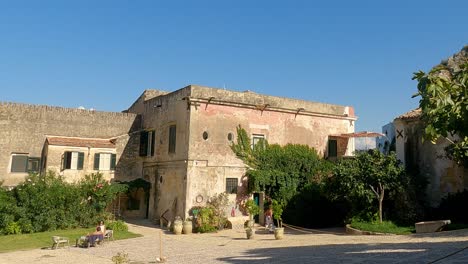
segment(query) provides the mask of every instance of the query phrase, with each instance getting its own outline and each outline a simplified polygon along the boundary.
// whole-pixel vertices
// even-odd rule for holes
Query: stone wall
[[[41,157],[46,138],[46,135],[93,138],[106,138],[117,137],[117,154],[122,158],[131,158],[138,149],[132,149],[133,145],[128,146],[127,141],[134,142],[135,139],[130,139],[131,132],[140,129],[140,116],[130,113],[119,113],[95,111],[47,106],[10,103],[0,103],[0,180],[5,180],[4,185],[7,186],[15,185],[24,179],[25,174],[11,173],[9,169],[11,161],[11,153],[26,153],[30,156],[35,157]],[[138,171],[138,164],[130,160],[120,160],[122,166],[116,172],[120,173],[122,177],[126,177],[126,171]]]
[[[445,157],[445,147],[449,145],[449,141],[444,138],[439,138],[434,144],[427,140],[423,141],[424,125],[418,118],[406,120],[396,119],[394,122],[396,134],[396,150],[398,158],[403,162],[405,166],[412,174],[419,173],[428,180],[428,185],[426,191],[428,202],[433,206],[437,206],[442,198],[448,194],[468,189],[468,171],[451,160]]]
[[[185,203],[187,188],[186,182],[188,153],[190,148],[188,140],[189,134],[189,112],[185,98],[189,95],[189,89],[181,89],[175,92],[158,96],[144,102],[143,126],[146,131],[155,131],[155,147],[154,156],[139,157],[139,156],[133,158],[143,165],[143,178],[151,182],[151,186],[149,206],[149,219],[160,219],[162,215],[166,219],[172,220],[177,215],[183,217],[186,210]],[[174,153],[169,153],[169,126],[176,125],[176,147]]]
[[[315,148],[322,157],[327,152],[327,148],[329,135],[354,132],[354,117],[346,116],[346,107],[315,103],[298,100],[247,93],[241,93],[195,86],[191,86],[190,128],[187,181],[187,191],[186,208],[203,205],[208,198],[218,193],[225,192],[226,184],[226,178],[237,178],[239,185],[237,195],[232,195],[230,207],[238,208],[238,203],[246,198],[242,187],[246,168],[242,161],[235,156],[230,147],[237,137],[236,127],[240,125],[246,130],[249,135],[258,134],[264,135],[269,142],[284,145],[288,143],[305,144]],[[338,146],[338,155],[343,155],[348,151],[352,153],[347,139],[340,140]],[[252,107],[252,103],[263,103],[271,104],[264,109]],[[296,113],[290,110],[295,108],[312,109],[314,113],[303,111]],[[236,215],[240,215],[240,211],[236,209]],[[217,100],[213,99],[209,100],[213,95]],[[277,105],[278,108],[269,108]]]

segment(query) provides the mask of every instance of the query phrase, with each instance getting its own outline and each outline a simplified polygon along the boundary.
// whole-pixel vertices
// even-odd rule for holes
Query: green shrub
[[[259,214],[260,213],[260,209],[258,205],[256,204],[254,200],[250,199],[245,203],[245,207],[246,209],[249,213],[250,219],[252,220],[254,216]]]
[[[343,225],[346,217],[350,209],[350,205],[342,199],[333,201],[329,199],[323,186],[316,183],[310,183],[298,194],[290,201],[284,211],[283,217],[285,222],[293,225],[311,228],[319,228]]]
[[[25,181],[17,186],[11,191],[7,191],[0,187],[0,233],[6,233],[17,232],[18,228],[11,222],[17,223],[21,232],[25,233],[47,231],[59,229],[66,229],[80,227],[88,227],[94,225],[101,219],[107,218],[108,214],[105,210],[119,192],[125,192],[126,186],[118,184],[110,184],[104,180],[101,174],[96,174],[86,175],[84,179],[78,183],[68,183],[51,171],[43,175],[33,174],[29,175]]]
[[[198,214],[197,219],[197,225],[196,227],[198,232],[204,233],[205,232],[210,232],[215,230],[214,217],[214,211],[212,207],[201,207]]]
[[[4,233],[8,235],[9,234],[19,234],[21,233],[21,229],[20,225],[16,222],[9,222],[4,229]]]
[[[107,223],[106,228],[109,229],[116,231],[128,231],[128,226],[125,222],[121,220],[116,220],[118,221],[115,221]]]

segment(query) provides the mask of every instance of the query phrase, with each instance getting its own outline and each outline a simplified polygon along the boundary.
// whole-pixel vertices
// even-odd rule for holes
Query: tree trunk
[[[371,185],[369,185],[372,191],[373,191],[377,198],[379,202],[379,220],[381,224],[382,222],[383,201],[385,193],[385,186],[380,183],[379,182],[379,186],[375,188]]]
[[[381,192],[379,198],[379,218],[381,224],[382,222],[382,218],[383,204],[384,194],[385,190],[383,186],[381,184],[381,190],[380,190]]]

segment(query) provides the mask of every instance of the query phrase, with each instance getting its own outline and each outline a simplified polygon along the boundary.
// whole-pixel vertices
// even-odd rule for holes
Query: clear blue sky
[[[358,115],[357,130],[378,130],[396,116],[417,107],[418,99],[410,99],[416,90],[416,82],[411,80],[412,73],[420,69],[427,70],[468,44],[468,1],[260,1],[225,1],[221,0],[209,1],[52,1],[0,1],[0,101],[5,101],[73,107],[81,106],[107,111],[120,111],[126,109],[145,89],[152,88],[172,91],[190,84],[196,84],[241,91],[250,90],[260,93],[337,104],[354,106]]]

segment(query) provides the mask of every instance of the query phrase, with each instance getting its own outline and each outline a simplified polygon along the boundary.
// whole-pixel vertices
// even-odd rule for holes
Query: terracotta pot
[[[183,229],[182,229],[184,234],[191,234],[192,232],[193,226],[191,221],[184,221],[183,224]]]
[[[253,239],[255,234],[255,230],[252,228],[247,228],[246,231],[247,239]]]
[[[284,235],[284,228],[275,228],[274,233],[275,239],[278,240],[283,239]]]

